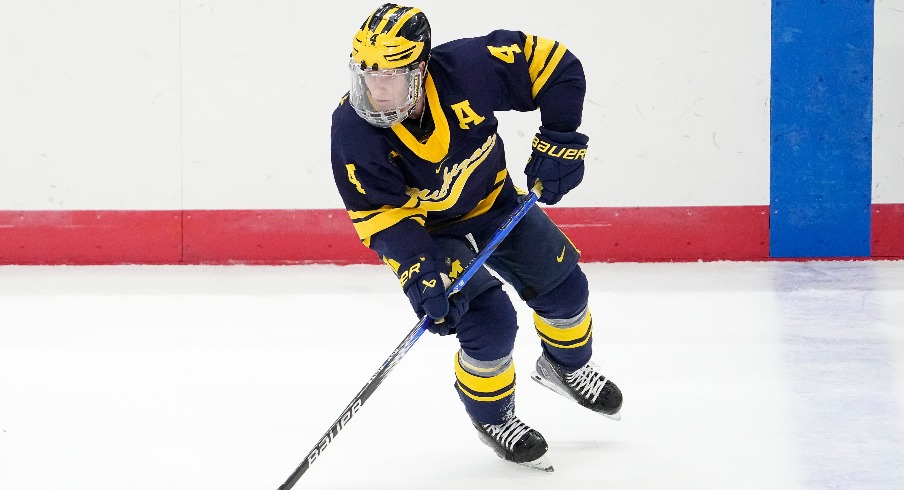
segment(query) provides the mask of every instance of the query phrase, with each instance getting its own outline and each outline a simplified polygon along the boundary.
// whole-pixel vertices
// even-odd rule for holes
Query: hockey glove
[[[403,290],[408,298],[416,314],[420,317],[427,316],[434,320],[443,318],[449,313],[449,303],[446,296],[445,285],[436,261],[426,255],[418,255],[400,262],[396,272]],[[432,320],[428,326],[433,324]]]
[[[525,169],[527,180],[528,188],[532,188],[538,178],[542,184],[542,192],[538,201],[547,204],[556,204],[568,192],[581,183],[584,173],[584,159],[589,139],[586,135],[578,132],[557,132],[541,127],[535,136],[532,143],[533,150]]]
[[[456,328],[462,316],[468,310],[468,302],[459,294],[454,294],[448,298],[449,306],[449,310],[443,319],[433,319],[427,325],[427,330],[438,335],[443,336],[456,333]],[[444,274],[441,274],[444,280],[448,277]]]

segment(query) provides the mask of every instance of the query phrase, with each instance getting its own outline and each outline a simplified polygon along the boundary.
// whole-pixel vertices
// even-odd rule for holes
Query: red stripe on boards
[[[724,207],[647,207],[625,208],[544,208],[582,253],[582,261],[588,262],[730,260],[763,260],[769,257],[769,215],[767,206],[728,206]]]
[[[378,263],[376,255],[361,243],[345,210],[332,209],[328,210],[250,210],[186,211],[184,222],[184,260],[188,263],[207,263],[211,264],[234,263],[263,264],[298,263],[332,263],[337,264]]]
[[[871,256],[875,258],[904,258],[904,204],[872,204],[871,235]]]
[[[181,211],[0,211],[0,264],[47,265],[70,264],[121,264],[125,263],[164,264],[180,263],[182,259],[182,228]]]
[[[0,264],[213,264],[378,263],[375,254],[360,243],[344,209],[325,210],[197,210],[175,211],[0,211]],[[769,208],[765,206],[703,206],[695,207],[578,208],[543,207],[582,252],[584,262],[731,260],[769,260]],[[904,258],[904,204],[881,204],[872,206],[872,257],[877,258]]]

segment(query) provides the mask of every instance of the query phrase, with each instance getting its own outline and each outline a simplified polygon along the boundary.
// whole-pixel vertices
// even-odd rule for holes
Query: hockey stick
[[[281,486],[277,490],[290,490],[295,484],[344,428],[383,381],[425,331],[429,318],[425,316],[415,326],[358,393],[306,457]],[[460,276],[447,288],[447,297],[459,292],[484,263],[503,240],[536,202],[540,193],[539,182],[525,200],[523,201],[493,235],[485,248],[478,253]]]

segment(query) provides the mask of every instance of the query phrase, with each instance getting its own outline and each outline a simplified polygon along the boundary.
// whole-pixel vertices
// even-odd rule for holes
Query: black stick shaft
[[[277,490],[290,490],[323,452],[340,433],[391,371],[401,360],[426,329],[428,317],[423,317],[385,361],[358,393],[297,468]],[[465,270],[446,291],[448,295],[458,292],[483,264],[496,248],[527,212],[537,201],[540,188],[536,188],[529,196],[512,214],[494,234],[486,246],[475,257]]]

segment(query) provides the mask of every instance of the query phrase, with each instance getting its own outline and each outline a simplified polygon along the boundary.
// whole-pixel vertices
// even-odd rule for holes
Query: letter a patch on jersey
[[[470,107],[470,103],[467,99],[463,101],[452,105],[451,106],[459,120],[459,127],[464,130],[470,129],[468,124],[473,124],[476,126],[486,119],[479,115]]]

